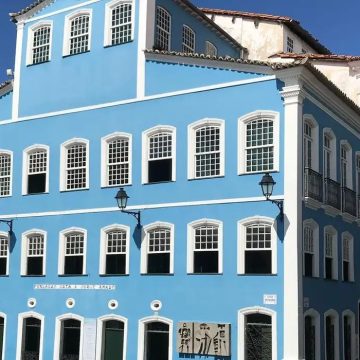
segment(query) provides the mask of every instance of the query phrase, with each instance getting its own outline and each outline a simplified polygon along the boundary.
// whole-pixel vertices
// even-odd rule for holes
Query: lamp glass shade
[[[117,193],[115,197],[115,198],[117,201],[118,207],[122,210],[126,208],[128,199],[129,197],[124,189],[121,187]]]
[[[261,187],[263,194],[267,200],[268,199],[272,196],[274,186],[276,183],[273,179],[271,175],[268,173],[266,173],[263,177],[259,184]]]

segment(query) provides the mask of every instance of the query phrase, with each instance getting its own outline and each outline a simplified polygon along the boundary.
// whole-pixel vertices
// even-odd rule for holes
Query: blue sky
[[[356,0],[352,0],[344,3],[337,0],[240,0],[191,0],[195,5],[205,7],[220,8],[273,14],[278,15],[286,15],[300,21],[303,27],[309,31],[334,53],[356,55],[360,55],[360,41],[354,36],[359,34],[360,22],[357,17],[360,12],[360,1]],[[5,72],[7,68],[13,68],[14,61],[16,26],[10,22],[8,12],[15,12],[25,7],[36,0],[0,0],[0,83],[7,79]]]

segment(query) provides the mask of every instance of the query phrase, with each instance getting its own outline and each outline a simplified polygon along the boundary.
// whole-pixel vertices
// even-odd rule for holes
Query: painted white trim
[[[213,118],[205,118],[194,122],[188,125],[188,167],[187,171],[188,175],[188,179],[201,179],[217,177],[225,175],[225,121],[221,119]],[[219,175],[196,177],[196,163],[195,159],[196,155],[196,131],[203,127],[208,127],[213,126],[219,128],[219,142],[220,164]]]
[[[33,49],[34,33],[39,29],[43,27],[50,27],[49,46],[49,60],[47,61],[51,61],[52,48],[53,26],[53,20],[45,20],[34,24],[28,28],[27,38],[26,57],[26,65],[32,65],[33,63]]]
[[[132,134],[123,132],[114,132],[101,138],[101,166],[100,170],[101,172],[100,176],[101,180],[101,187],[110,187],[128,185],[132,185],[132,155],[133,151],[132,140]],[[108,165],[108,144],[113,141],[118,139],[126,139],[128,142],[128,160],[129,170],[128,179],[128,183],[119,185],[108,185],[109,178]]]
[[[251,314],[256,313],[260,313],[271,317],[272,341],[272,359],[277,359],[277,313],[273,310],[259,306],[255,306],[253,307],[249,307],[238,310],[238,344],[237,348],[238,352],[238,360],[246,360],[245,353],[245,316]]]
[[[312,114],[304,114],[303,117],[304,126],[306,122],[310,125],[312,133],[311,139],[312,139],[311,155],[312,161],[312,165],[311,167],[314,171],[319,172],[319,127],[318,123]],[[304,156],[303,154],[304,158],[303,162],[305,167],[305,153]],[[305,138],[305,135],[303,130],[303,138]]]
[[[60,191],[74,191],[88,189],[89,187],[89,163],[90,151],[89,140],[82,138],[73,138],[64,142],[60,146],[60,177],[59,181],[60,187]],[[84,188],[68,189],[66,188],[67,178],[67,152],[68,148],[77,144],[86,145],[86,185]]]
[[[167,360],[172,360],[173,358],[173,321],[170,319],[164,317],[158,316],[148,316],[150,317],[146,317],[139,320],[138,331],[138,345],[137,350],[138,348],[137,360],[142,360],[144,359],[144,355],[145,347],[144,348],[145,340],[145,326],[147,323],[156,322],[162,322],[168,325],[169,325],[169,356]]]
[[[15,52],[15,62],[14,75],[13,86],[12,109],[12,121],[16,121],[19,117],[20,89],[21,69],[22,57],[23,42],[24,34],[24,22],[18,22],[17,25],[16,47]]]
[[[84,52],[87,52],[91,51],[92,28],[92,9],[90,8],[84,9],[84,8],[75,11],[65,16],[64,25],[63,47],[62,56],[66,56],[70,55],[70,41],[71,21],[76,17],[84,15],[88,15],[89,17],[88,40],[88,49]],[[78,53],[76,54],[72,54],[75,55],[79,55],[82,53]]]
[[[330,309],[325,312],[323,316],[324,316],[324,320],[323,324],[324,328],[324,337],[323,335],[324,343],[324,357],[326,360],[326,335],[327,337],[326,330],[326,316],[330,316],[334,318],[334,328],[335,352],[335,360],[339,360],[339,318],[338,314],[334,309]]]
[[[6,274],[4,275],[9,275],[9,271],[10,265],[9,267],[10,257],[10,244],[9,233],[4,231],[0,231],[0,237],[8,239],[7,240],[7,249],[6,266]],[[0,315],[1,317],[1,312]],[[0,360],[2,360],[1,358]]]
[[[320,316],[319,312],[314,309],[308,309],[304,314],[304,324],[305,322],[305,316],[309,316],[314,320],[315,324],[315,360],[320,360],[321,351],[320,336]],[[304,355],[305,353],[305,327],[304,330],[304,342],[303,340],[304,346]]]
[[[350,317],[351,325],[351,359],[355,359],[356,357],[356,344],[355,323],[355,315],[351,310],[347,309],[342,312],[342,345],[343,343],[342,350],[342,358],[345,359],[344,337],[344,317],[346,316]]]
[[[353,189],[353,155],[352,148],[350,144],[347,140],[340,140],[340,173],[342,178],[342,170],[343,172],[342,163],[342,159],[341,152],[342,146],[346,152],[347,158],[347,169],[346,174],[347,182],[346,187],[350,189]],[[341,180],[340,183],[342,182]]]
[[[338,277],[338,264],[339,260],[338,253],[338,233],[336,229],[332,225],[328,225],[324,227],[323,232],[323,276],[325,280],[326,272],[326,236],[327,232],[332,238],[332,253],[333,251],[332,258],[332,279],[337,281]]]
[[[123,351],[123,358],[118,360],[123,360],[127,359],[127,348],[128,326],[128,319],[122,316],[114,314],[107,314],[109,315],[104,315],[98,318],[97,320],[97,324],[96,347],[96,360],[100,360],[102,359],[103,351],[103,332],[104,322],[108,320],[113,320],[120,321],[124,323],[124,328]]]
[[[195,228],[202,225],[213,225],[218,227],[218,270],[217,274],[223,274],[223,222],[219,220],[206,218],[203,218],[198,220],[193,221],[187,225],[187,274],[194,274],[194,248],[195,232]]]
[[[174,274],[174,241],[175,237],[174,235],[175,231],[174,228],[174,224],[166,222],[157,221],[143,227],[142,236],[141,247],[140,270],[140,274],[148,274],[147,269],[148,259],[148,252],[149,232],[156,229],[161,228],[165,228],[170,230],[170,255],[169,274]]]
[[[129,274],[129,270],[130,248],[130,227],[125,225],[116,224],[112,224],[102,228],[100,231],[100,248],[99,255],[100,253],[99,264],[99,274],[106,275],[106,259],[107,233],[111,231],[118,230],[125,231],[126,235],[126,259],[125,274]]]
[[[185,24],[183,24],[182,31],[182,52],[187,53],[192,53],[196,52],[196,35],[194,30],[189,26]],[[184,36],[185,31],[189,31],[189,34],[191,34],[193,43],[193,48],[192,48],[187,44],[184,43]],[[185,48],[187,48],[191,51],[186,51]]]
[[[262,216],[255,216],[239,220],[237,223],[237,274],[245,274],[245,263],[246,241],[246,229],[248,225],[259,224],[265,224],[271,226],[271,248],[265,250],[271,250],[271,260],[272,264],[271,269],[271,274],[277,274],[277,240],[278,238],[277,233],[276,222],[273,218]]]
[[[0,318],[1,316],[4,320],[4,324],[3,339],[2,354],[2,358],[0,360],[5,360],[6,358],[6,342],[7,324],[7,315],[5,313],[1,312],[0,313]]]
[[[330,157],[332,168],[331,166],[330,173],[330,178],[335,181],[337,181],[337,142],[336,137],[332,129],[327,127],[323,129],[323,136],[322,140],[323,146],[323,172],[324,178],[326,177],[325,168],[325,161],[324,138],[326,134],[330,139],[330,150],[331,152]]]
[[[75,319],[79,321],[80,321],[80,341],[79,354],[79,358],[82,359],[83,349],[83,333],[84,317],[71,313],[67,313],[56,317],[55,326],[55,332],[54,349],[54,353],[53,360],[58,360],[60,356],[61,334],[61,324],[63,320],[71,319]]]
[[[22,233],[21,238],[21,263],[20,274],[23,276],[29,275],[27,273],[28,251],[28,242],[29,236],[34,235],[42,235],[44,243],[43,254],[42,259],[43,257],[43,270],[41,275],[46,275],[46,261],[47,239],[47,232],[43,230],[39,229],[32,229]]]
[[[185,202],[161,203],[155,204],[142,204],[134,206],[128,206],[126,210],[138,210],[166,208],[180,207],[193,206],[212,205],[225,204],[244,203],[249,202],[260,202],[264,201],[264,196],[260,197],[236,198],[232,198],[213,200],[187,201]],[[94,213],[113,212],[118,212],[119,208],[114,206],[114,207],[99,208],[77,209],[69,210],[51,211],[43,212],[27,213],[5,214],[0,214],[1,218],[7,219],[22,218],[38,217],[49,216],[68,215],[79,214]],[[281,194],[277,196],[273,196],[272,199],[278,200],[282,200],[284,198]]]
[[[31,146],[30,146],[23,150],[22,174],[22,195],[24,195],[28,194],[28,180],[29,172],[28,174],[29,160],[29,155],[33,152],[35,152],[39,150],[45,150],[47,155],[46,168],[45,192],[46,193],[50,192],[49,191],[49,176],[50,170],[49,172],[50,156],[50,149],[48,145],[39,144],[35,144]]]
[[[39,354],[39,360],[43,360],[44,335],[45,319],[44,315],[38,313],[33,311],[28,311],[30,312],[26,312],[20,313],[18,315],[18,323],[16,347],[16,360],[21,360],[22,351],[23,345],[24,322],[26,318],[35,318],[41,321],[40,339]]]
[[[158,125],[153,127],[142,132],[142,184],[148,183],[148,174],[149,152],[149,143],[150,145],[149,139],[150,137],[159,133],[170,133],[172,138],[172,157],[171,155],[172,163],[172,174],[171,181],[176,181],[176,127],[168,125]]]
[[[280,127],[280,117],[279,113],[274,111],[268,110],[257,110],[250,113],[246,114],[242,116],[238,119],[238,175],[246,174],[261,173],[268,172],[279,171],[279,159]],[[246,135],[247,133],[246,128],[247,124],[253,121],[260,120],[264,118],[273,121],[273,142],[274,160],[273,169],[269,170],[263,170],[254,172],[252,171],[248,172],[246,169]]]
[[[10,181],[9,190],[9,194],[5,195],[0,195],[0,198],[7,197],[8,197],[12,196],[13,180],[13,160],[14,156],[13,155],[13,151],[2,149],[0,149],[0,155],[4,154],[5,155],[9,155],[10,157]]]
[[[78,233],[82,233],[84,238],[83,257],[83,269],[82,274],[86,274],[86,270],[87,248],[87,230],[82,228],[76,227],[71,227],[69,228],[63,229],[59,234],[59,241],[58,264],[58,275],[66,275],[65,272],[65,244],[66,236],[71,234],[72,233],[76,232]]]
[[[313,260],[312,277],[318,278],[320,276],[319,273],[319,261],[320,263],[319,254],[319,226],[317,222],[312,219],[307,219],[303,221],[303,252],[302,250],[303,256],[303,274],[305,277],[305,253],[304,248],[305,234],[305,229],[306,227],[310,228],[313,232]]]
[[[166,31],[169,40],[167,49],[163,49],[161,50],[169,51],[171,50],[172,36],[172,16],[170,12],[164,7],[157,4],[155,12],[156,10],[156,12],[154,20],[155,20],[154,23],[155,24],[154,28],[155,32],[154,35],[157,36],[158,32],[158,28],[157,22],[159,14],[158,10],[160,10],[161,9],[167,16],[168,14],[169,28],[170,28],[169,32]],[[156,36],[155,43],[155,47],[157,46],[157,42],[158,38]],[[162,31],[165,31],[164,28],[161,28]]]
[[[354,274],[354,238],[352,234],[347,231],[346,231],[341,234],[341,260],[342,280],[344,281],[343,265],[344,257],[343,245],[345,238],[349,240],[350,249],[349,247],[349,258],[350,256],[349,263],[349,282],[353,282],[355,281]]]
[[[126,105],[139,102],[148,101],[165,98],[190,94],[214,90],[251,84],[272,81],[277,78],[273,75],[256,78],[234,81],[230,82],[204,86],[183,90],[176,91],[154,95],[123,100],[80,107],[66,109],[52,112],[35,114],[36,115],[25,116],[11,120],[4,120],[0,122],[0,126],[15,122],[12,120],[21,121],[37,120],[50,117],[63,115],[92,110],[117,106]]]

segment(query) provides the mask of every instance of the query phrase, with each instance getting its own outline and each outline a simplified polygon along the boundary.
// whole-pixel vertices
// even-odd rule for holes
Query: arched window
[[[182,52],[185,53],[194,53],[195,51],[195,33],[189,26],[185,25],[183,25],[182,36]]]
[[[0,232],[0,276],[3,276],[8,275],[9,271],[9,237],[8,233],[2,232]]]
[[[325,360],[339,360],[339,320],[337,312],[334,310],[328,310],[324,315],[324,320],[325,334],[324,338],[325,342]]]
[[[4,360],[5,346],[5,315],[2,313],[0,313],[0,360]]]
[[[354,281],[354,262],[353,237],[350,233],[346,232],[345,232],[343,233],[342,234],[342,277],[343,281]]]
[[[209,56],[217,56],[218,51],[216,47],[213,43],[209,41],[205,41],[205,54]]]
[[[317,223],[311,219],[309,219],[304,221],[303,226],[303,272],[304,276],[313,277],[319,277],[319,228]]]
[[[224,168],[225,158],[224,143],[225,139],[224,130],[225,124],[223,120],[213,119],[204,119],[188,125],[188,178],[190,179],[215,177],[218,176],[224,176]]]
[[[174,253],[174,224],[157,222],[147,225],[144,229],[145,238],[141,246],[141,273],[146,274],[168,274],[173,273],[174,269],[173,261]]]
[[[203,274],[201,273],[215,274],[223,272],[223,226],[221,221],[210,219],[201,219],[188,224],[188,250],[187,273]]]
[[[38,23],[29,28],[28,36],[27,57],[27,65],[43,63],[44,62],[50,61],[51,56],[52,26],[52,21],[47,21]]]
[[[304,335],[305,357],[306,360],[320,360],[320,317],[318,312],[312,309],[310,309],[305,312],[304,317]]]
[[[12,190],[12,152],[10,151],[4,150],[0,150],[0,197],[11,196]]]
[[[157,6],[156,11],[156,26],[155,45],[156,49],[161,50],[170,51],[171,33],[171,16],[167,10],[163,7]]]
[[[240,118],[238,122],[239,127],[238,144],[238,155],[239,157],[238,172],[240,174],[275,171],[279,170],[279,114],[271,111],[255,111]]]
[[[338,237],[336,229],[332,226],[326,226],[324,229],[324,279],[332,279],[334,280],[338,278]]]
[[[343,359],[346,360],[354,360],[356,356],[355,347],[355,316],[353,312],[349,310],[345,310],[342,315],[343,315]]]
[[[277,237],[273,219],[264,217],[246,218],[238,222],[238,274],[276,274],[277,270],[277,251],[276,241]]]
[[[328,178],[336,181],[337,172],[336,165],[336,138],[334,133],[330,128],[325,128],[323,132],[323,173],[324,179]]]
[[[22,194],[34,194],[47,192],[49,191],[48,186],[49,181],[48,177],[49,161],[49,147],[45,145],[34,145],[24,150],[23,155],[23,183]]]
[[[142,178],[143,183],[152,183],[164,181],[175,181],[176,175],[176,128],[169,126],[160,126],[162,125],[149,129],[143,133],[143,155],[145,158],[143,159]]]

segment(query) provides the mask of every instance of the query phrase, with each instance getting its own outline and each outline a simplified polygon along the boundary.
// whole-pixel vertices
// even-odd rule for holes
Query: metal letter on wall
[[[180,322],[178,323],[177,340],[177,346],[178,352],[186,354],[212,355],[219,356],[231,356],[231,331],[230,324],[206,323]]]

